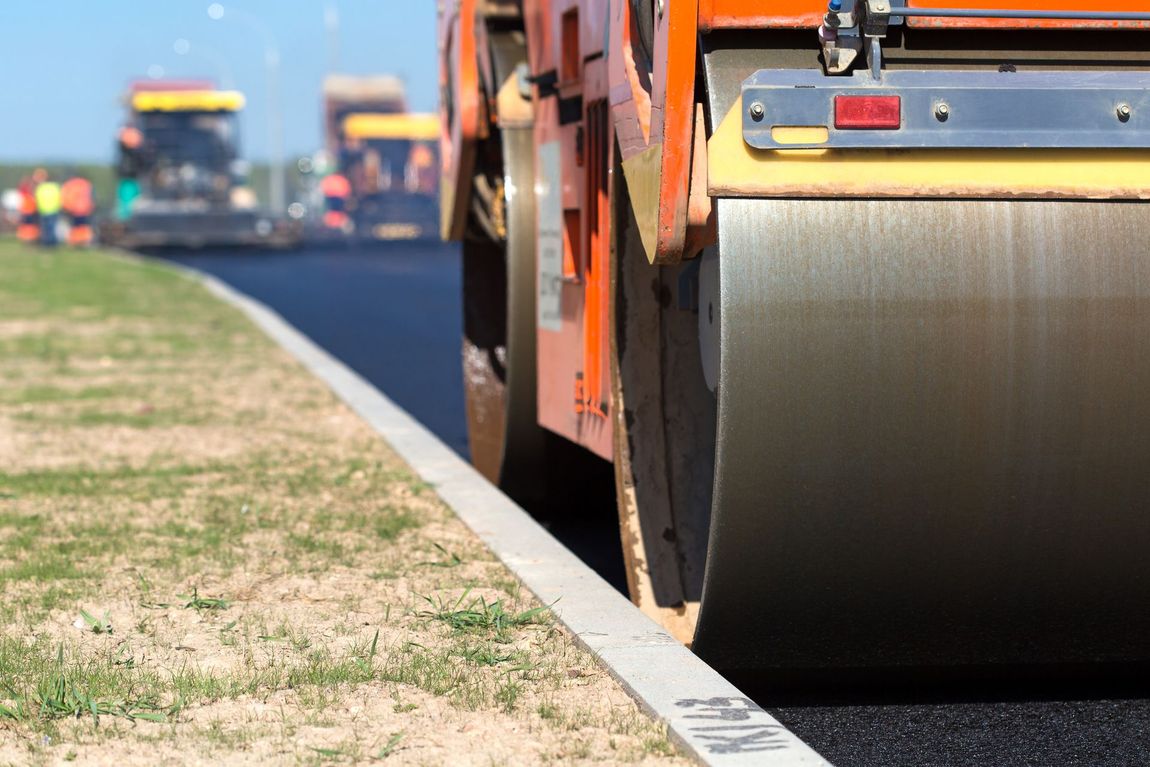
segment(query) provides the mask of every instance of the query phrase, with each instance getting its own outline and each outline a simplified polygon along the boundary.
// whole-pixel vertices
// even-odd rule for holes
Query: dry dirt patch
[[[663,734],[441,503],[350,411],[246,321],[193,283],[163,269],[94,253],[39,253],[0,242],[0,757],[0,763],[173,764],[388,763],[419,764],[681,763]]]

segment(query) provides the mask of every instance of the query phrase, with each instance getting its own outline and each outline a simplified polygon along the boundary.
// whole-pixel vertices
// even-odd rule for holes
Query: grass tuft
[[[391,755],[396,751],[403,736],[402,731],[391,735],[382,749],[377,753],[376,758],[379,759],[384,759]]]
[[[165,722],[178,711],[177,705],[160,703],[161,682],[155,675],[143,674],[131,664],[116,663],[112,657],[95,658],[66,654],[64,645],[59,645],[53,654],[42,641],[26,643],[0,635],[0,689],[9,699],[0,708],[0,718],[35,724],[65,718],[90,718],[97,727],[102,717],[112,717],[135,721]],[[9,675],[14,668],[23,672],[18,676]]]
[[[229,606],[228,601],[222,598],[202,597],[198,595],[198,587],[195,587],[191,595],[177,595],[178,599],[185,600],[183,607],[186,609],[193,609],[201,611],[215,611],[226,610]]]
[[[501,599],[489,603],[480,595],[466,602],[471,590],[467,589],[454,603],[449,604],[440,597],[438,601],[426,596],[422,597],[434,609],[422,611],[417,615],[444,622],[458,632],[469,632],[482,631],[493,632],[502,638],[510,629],[544,623],[550,608],[546,606],[537,607],[516,613],[507,612]]]
[[[83,609],[78,610],[83,623],[87,625],[94,634],[109,634],[113,633],[113,628],[110,622],[109,614],[106,610],[101,618],[97,618]]]
[[[438,543],[433,543],[434,548],[442,554],[443,558],[439,560],[421,562],[420,564],[424,566],[443,568],[453,568],[462,565],[463,561],[457,554],[450,552]]]

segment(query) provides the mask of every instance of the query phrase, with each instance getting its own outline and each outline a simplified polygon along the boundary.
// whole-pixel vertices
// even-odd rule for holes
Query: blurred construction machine
[[[324,83],[326,149],[335,164],[330,178],[322,184],[326,201],[325,224],[328,229],[341,231],[362,239],[412,239],[438,236],[438,159],[439,121],[436,115],[408,114],[403,84],[398,78],[384,76],[360,77],[333,74]]]
[[[118,183],[115,219],[102,226],[102,240],[127,247],[192,247],[241,245],[290,246],[299,238],[298,225],[259,209],[256,196],[246,181],[248,166],[239,153],[238,116],[245,103],[239,92],[215,90],[209,81],[149,81],[132,83],[126,96],[127,118],[117,138],[117,168]]]

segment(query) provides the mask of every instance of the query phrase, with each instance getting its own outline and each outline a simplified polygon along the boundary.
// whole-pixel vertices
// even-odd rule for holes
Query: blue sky
[[[278,40],[282,63],[282,101],[285,120],[285,145],[289,156],[312,152],[321,142],[320,85],[328,69],[331,48],[325,28],[325,10],[333,7],[339,20],[338,51],[339,71],[355,74],[394,73],[406,79],[410,106],[417,111],[434,111],[438,85],[435,31],[436,0],[221,0],[225,17],[213,21],[206,11],[213,0],[0,0],[0,160],[110,160],[114,133],[123,116],[120,98],[129,80],[146,78],[149,68],[160,67],[168,77],[208,77],[218,82],[228,76],[248,98],[242,121],[245,154],[254,160],[266,157],[269,142],[266,103],[266,72],[262,37],[228,11],[237,10],[260,19]],[[190,43],[186,55],[176,54],[175,42],[182,38]]]

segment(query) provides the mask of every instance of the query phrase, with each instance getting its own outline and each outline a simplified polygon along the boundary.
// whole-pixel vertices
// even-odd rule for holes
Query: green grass
[[[380,675],[374,640],[347,653],[335,654],[324,648],[313,648],[293,658],[275,660],[229,673],[205,671],[186,666],[170,672],[143,667],[119,651],[110,649],[93,654],[60,645],[53,646],[43,639],[27,641],[0,634],[0,717],[43,728],[55,720],[68,717],[90,717],[95,724],[103,717],[160,722],[176,716],[183,706],[248,695],[265,695],[278,689],[305,689],[316,690],[361,684],[377,679]],[[92,618],[99,624],[107,622]]]
[[[191,595],[176,595],[183,603],[183,607],[187,609],[193,609],[201,611],[212,611],[225,610],[230,606],[226,599],[215,597],[203,597],[199,595],[198,588],[194,588]]]
[[[29,405],[68,402],[86,402],[96,400],[140,397],[148,392],[144,387],[128,385],[115,385],[83,386],[79,388],[68,388],[51,385],[30,385],[30,386],[0,390],[0,404],[14,404]]]
[[[89,627],[94,634],[110,634],[114,631],[110,621],[109,614],[106,610],[102,616],[98,618],[83,609],[79,610],[81,618]]]
[[[394,542],[406,531],[417,529],[425,522],[419,514],[394,504],[373,501],[403,480],[404,475],[378,467],[307,465],[297,476],[289,464],[272,469],[269,456],[259,453],[246,460],[229,464],[213,462],[95,468],[64,468],[0,474],[0,491],[6,499],[72,499],[86,507],[92,504],[166,500],[177,513],[144,525],[123,520],[79,525],[66,514],[28,515],[7,511],[0,499],[0,585],[6,582],[54,582],[92,579],[102,572],[110,558],[131,538],[139,564],[168,568],[190,576],[207,568],[223,573],[242,561],[244,537],[256,530],[300,529],[286,535],[287,555],[311,571],[321,571],[353,554],[365,553]],[[324,508],[285,509],[267,501],[292,490],[305,498],[304,486],[314,495],[335,486],[343,513],[333,513]],[[40,599],[9,599],[0,604],[0,616],[11,616],[16,612],[39,613],[65,607],[76,591],[70,588]],[[205,479],[213,488],[222,484],[248,488],[242,496],[205,491]],[[331,478],[347,474],[352,467],[358,474],[356,481],[332,485]]]
[[[376,755],[376,759],[383,759],[393,754],[399,746],[403,736],[402,732],[391,734],[387,742]]]
[[[54,648],[44,639],[27,641],[0,634],[0,695],[5,697],[0,716],[42,728],[61,718],[88,718],[98,725],[101,716],[156,722],[164,721],[179,708],[175,702],[163,699],[167,687],[156,674],[115,662],[111,654],[91,656],[58,645]]]
[[[470,663],[480,666],[496,666],[523,658],[522,653],[510,652],[490,646],[464,646],[459,648],[458,655]]]
[[[49,551],[35,551],[22,560],[0,570],[0,583],[9,582],[23,582],[48,583],[60,581],[88,578],[91,574],[78,568],[75,563]]]
[[[433,547],[440,556],[440,558],[421,562],[421,565],[440,568],[452,568],[457,567],[463,564],[462,558],[453,552],[451,552],[438,543],[433,543]]]
[[[438,696],[471,719],[511,715],[528,730],[539,722],[583,722],[560,704],[541,710],[539,690],[559,691],[569,684],[572,647],[496,561],[366,429],[345,443],[346,417],[327,390],[287,359],[233,310],[209,297],[199,286],[155,265],[88,252],[26,250],[0,238],[0,426],[17,441],[0,444],[15,459],[0,466],[0,740],[25,744],[31,764],[118,756],[121,742],[135,750],[191,747],[210,761],[269,747],[301,764],[359,763],[392,758],[426,735],[427,696]],[[404,718],[404,731],[378,727],[378,719],[337,713],[381,703]],[[248,700],[280,711],[269,719],[239,721]],[[560,750],[557,761],[591,750],[587,744]],[[593,721],[615,732],[631,726],[603,717]],[[241,698],[221,716],[204,707]],[[641,750],[633,732],[626,747]],[[657,741],[655,730],[634,730]]]
[[[175,316],[196,317],[197,332],[179,331],[177,325],[158,334],[134,334],[115,329],[92,336],[62,338],[51,334],[33,334],[11,339],[0,348],[6,353],[41,354],[93,348],[89,344],[100,343],[110,352],[120,348],[120,356],[131,356],[150,344],[174,352],[209,347],[246,328],[240,313],[210,297],[198,284],[167,268],[147,262],[126,261],[112,269],[105,258],[95,258],[87,251],[65,248],[29,251],[14,243],[0,240],[0,257],[5,257],[4,279],[0,284],[0,321],[37,317],[93,323],[113,319],[147,319]]]
[[[143,429],[184,425],[195,425],[207,422],[207,417],[183,410],[158,410],[143,408],[135,412],[117,412],[102,410],[83,410],[73,413],[54,413],[46,414],[27,411],[19,413],[14,416],[16,420],[34,423],[41,425],[54,425],[82,427],[122,426],[137,429]]]
[[[46,518],[41,514],[33,514],[10,512],[4,511],[0,505],[0,551],[10,551],[14,553],[27,550],[34,545],[43,532],[46,525]],[[11,494],[7,494],[5,499],[12,500],[15,496]]]
[[[293,534],[288,535],[288,541],[297,552],[324,561],[330,561],[342,559],[345,554],[345,547],[337,541],[327,540],[312,534]]]
[[[422,597],[433,609],[421,611],[418,615],[446,623],[458,632],[486,632],[503,638],[511,629],[546,623],[549,616],[549,607],[539,607],[517,612],[507,612],[501,599],[490,603],[478,596],[468,600],[471,590],[466,590],[452,603],[441,598]]]
[[[309,633],[285,621],[281,621],[275,629],[269,631],[265,624],[256,638],[262,641],[285,642],[297,652],[302,652],[310,648],[312,644],[312,638]]]
[[[101,469],[82,467],[37,470],[13,473],[0,471],[0,491],[18,497],[28,495],[51,497],[78,495],[90,497],[108,494],[121,494],[132,485],[143,485],[150,496],[174,497],[180,495],[188,479],[211,473],[234,471],[234,467],[224,464],[210,463],[206,464],[182,464],[163,466],[150,465],[140,466],[119,466]]]

